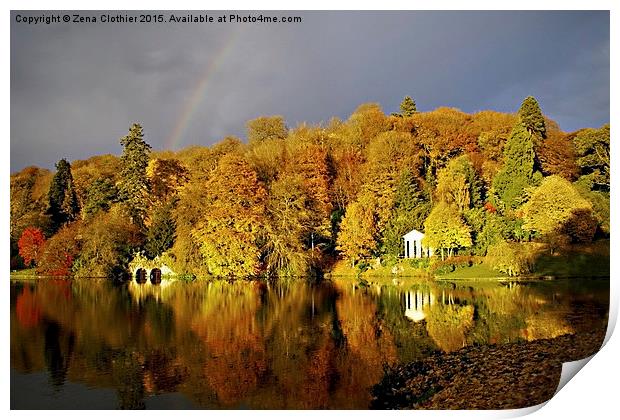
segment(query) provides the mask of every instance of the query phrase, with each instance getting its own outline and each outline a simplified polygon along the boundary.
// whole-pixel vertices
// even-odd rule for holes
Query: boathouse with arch
[[[129,265],[129,269],[131,276],[131,281],[134,281],[139,284],[151,283],[152,285],[160,284],[163,278],[168,278],[176,276],[170,267],[163,263],[159,257],[152,259],[148,259],[142,254],[137,254]]]

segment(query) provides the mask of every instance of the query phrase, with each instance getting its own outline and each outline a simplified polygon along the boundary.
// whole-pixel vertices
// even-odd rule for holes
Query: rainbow
[[[190,97],[186,102],[181,113],[178,118],[171,133],[165,143],[165,150],[173,150],[177,148],[195,112],[199,106],[201,104],[212,79],[226,59],[229,54],[234,48],[241,32],[241,28],[232,31],[231,35],[225,40],[219,50],[214,54],[213,59],[208,62],[204,72],[193,89]]]

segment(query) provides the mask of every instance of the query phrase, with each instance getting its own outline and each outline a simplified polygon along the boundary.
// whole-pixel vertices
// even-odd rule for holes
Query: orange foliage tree
[[[18,242],[19,254],[23,259],[26,266],[30,266],[32,262],[37,263],[42,250],[45,244],[45,238],[41,229],[33,227],[28,227],[23,232]]]
[[[67,276],[71,274],[71,270],[74,261],[79,251],[79,245],[75,238],[76,231],[75,224],[63,227],[48,241],[38,262],[38,271],[45,274],[56,276]]]

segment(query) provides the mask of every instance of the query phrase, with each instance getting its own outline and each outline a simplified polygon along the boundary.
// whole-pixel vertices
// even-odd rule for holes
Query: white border
[[[538,0],[504,1],[436,1],[430,2],[392,1],[375,2],[371,5],[362,5],[354,1],[339,2],[322,0],[298,2],[294,5],[289,1],[275,0],[256,2],[234,0],[215,4],[209,4],[180,0],[170,3],[147,1],[133,1],[129,6],[127,1],[97,1],[85,3],[73,0],[57,2],[53,5],[54,9],[107,10],[111,9],[150,10],[157,9],[172,10],[201,9],[224,10],[293,10],[403,10],[407,9],[424,10],[611,10],[611,75],[619,74],[617,49],[618,21],[615,13],[618,9],[617,1]],[[535,412],[531,418],[544,419],[608,418],[617,415],[615,401],[617,394],[618,363],[615,357],[619,348],[617,337],[612,336],[601,352],[594,357],[588,365],[539,411]],[[50,9],[50,3],[43,1],[20,2],[11,0],[3,4],[7,6],[2,27],[2,45],[5,64],[2,68],[3,80],[2,90],[4,101],[3,114],[6,137],[1,146],[0,161],[5,170],[2,174],[2,186],[5,199],[0,201],[3,220],[2,231],[3,238],[8,238],[9,214],[8,206],[10,155],[9,151],[10,69],[9,64],[10,26],[8,22],[10,9]],[[513,413],[506,411],[447,412],[383,412],[361,411],[341,413],[333,411],[319,414],[328,416],[352,415],[363,418],[379,416],[395,417],[410,416],[432,418],[503,418]],[[1,348],[6,372],[2,377],[2,395],[5,409],[9,411],[9,316],[8,280],[3,303],[5,316],[3,329],[5,340]],[[610,322],[616,323],[618,307],[618,296],[616,275],[618,271],[618,261],[612,258]],[[613,142],[617,120],[617,80],[612,76],[611,83],[611,123]],[[242,412],[190,411],[183,412],[183,416],[233,417],[242,415]],[[612,241],[611,250],[613,257],[618,255],[615,223],[619,205],[612,199]],[[288,418],[292,413],[284,411],[252,411],[247,415],[269,418]],[[168,412],[119,412],[113,416],[147,416],[151,417],[170,416]],[[50,417],[84,416],[80,412],[49,411],[41,414]],[[8,241],[3,241],[2,252],[4,259],[3,272],[8,274]],[[296,411],[293,416],[310,419],[319,413],[311,411]],[[616,148],[612,146],[612,179],[615,179]],[[86,414],[96,418],[108,417],[110,413],[97,411]],[[16,417],[29,416],[34,413],[23,411],[14,411],[9,414]]]

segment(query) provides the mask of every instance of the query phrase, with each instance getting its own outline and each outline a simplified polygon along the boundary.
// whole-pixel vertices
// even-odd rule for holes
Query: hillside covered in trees
[[[180,275],[235,277],[260,276],[300,276],[325,272],[340,260],[353,267],[375,257],[397,262],[402,254],[402,235],[414,228],[426,233],[426,245],[435,249],[435,261],[475,257],[512,276],[529,272],[533,250],[553,253],[565,246],[609,237],[610,125],[566,133],[542,113],[536,100],[528,96],[514,115],[485,110],[471,115],[452,108],[440,108],[430,112],[417,112],[415,102],[407,96],[398,114],[387,115],[374,103],[360,105],[346,121],[335,119],[315,127],[304,124],[289,129],[282,116],[260,117],[247,123],[247,142],[229,136],[212,146],[194,146],[178,151],[152,151],[140,125],[135,123],[121,140],[122,156],[105,155],[72,162],[60,158],[55,172],[32,166],[11,175],[11,269],[35,267],[40,274],[120,277],[135,256],[158,257]]]

